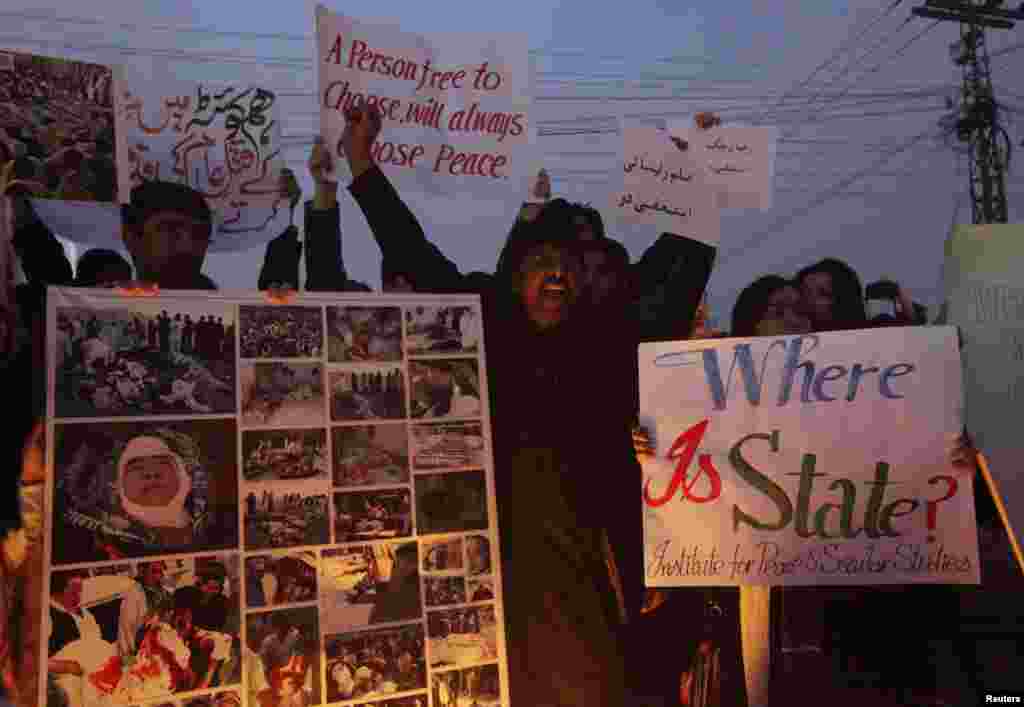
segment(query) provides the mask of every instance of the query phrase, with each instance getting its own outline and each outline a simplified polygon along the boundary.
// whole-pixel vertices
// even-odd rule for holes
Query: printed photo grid
[[[48,301],[50,513],[46,549],[50,600],[45,611],[42,698],[50,707],[89,707],[112,704],[212,707],[305,707],[321,704],[421,705],[508,704],[492,465],[479,304],[476,297],[305,296],[287,306],[268,305],[259,297],[163,293],[158,299],[130,299],[112,292],[52,289]]]

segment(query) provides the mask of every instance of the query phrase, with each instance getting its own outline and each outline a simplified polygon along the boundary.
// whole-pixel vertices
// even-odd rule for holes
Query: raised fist
[[[371,149],[381,130],[382,118],[380,111],[376,106],[369,106],[364,104],[345,112],[346,125],[342,135],[340,147],[349,163],[354,177],[365,171],[373,162]]]

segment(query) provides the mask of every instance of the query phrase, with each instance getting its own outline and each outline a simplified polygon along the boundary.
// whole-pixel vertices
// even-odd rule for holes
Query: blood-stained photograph
[[[112,308],[60,307],[55,326],[57,368],[55,378],[56,416],[69,418],[167,415],[197,415],[234,413],[236,409],[235,386],[236,376],[233,309],[220,303],[200,302],[172,305],[141,301],[132,301]]]
[[[246,651],[245,655],[249,704],[261,707],[299,707],[322,703],[320,656],[320,630],[316,606],[249,614],[246,619]]]
[[[373,362],[389,362],[400,361],[402,357],[402,324],[401,309],[397,307],[350,307],[327,307],[328,331],[328,355],[330,363]]]
[[[414,478],[416,501],[416,520],[417,532],[421,535],[479,530],[488,528],[486,481],[482,471],[460,471],[418,476]]]
[[[481,421],[462,421],[458,422],[435,423],[414,425],[411,430],[413,467],[418,470],[434,470],[473,467],[479,468],[484,465],[486,458],[486,450]]]
[[[325,545],[330,542],[328,496],[313,489],[305,489],[301,491],[286,491],[279,488],[249,488],[245,496],[244,509],[245,546],[247,550],[257,550],[319,545]]]
[[[311,479],[315,478],[325,480],[329,478],[330,465],[327,456],[326,429],[304,429],[300,430],[264,430],[243,432],[242,446],[243,458],[243,475],[246,481],[261,481]]]
[[[430,661],[431,667],[455,667],[496,660],[498,633],[495,610],[493,604],[454,609],[447,609],[428,612],[427,619]]]
[[[331,370],[329,375],[331,400],[331,420],[338,422],[369,420],[398,420],[406,418],[405,381],[403,371],[399,365],[377,364],[350,370]]]
[[[244,364],[240,370],[243,424],[247,426],[313,426],[324,423],[325,414],[323,367],[318,364],[298,364],[275,362]]]
[[[55,435],[55,502],[53,508],[53,563],[58,565],[233,548],[238,548],[238,483],[236,467],[236,427],[233,420],[194,420],[169,422],[128,422],[57,425]]]
[[[246,574],[246,600],[249,608],[266,608],[315,601],[317,597],[317,558],[313,551],[287,553],[283,555],[257,555],[247,557],[245,562]]]
[[[254,359],[320,358],[323,350],[323,328],[322,311],[320,307],[269,306],[241,306],[239,314],[239,341],[241,358]]]
[[[48,704],[75,707],[102,704],[132,704],[190,691],[237,685],[241,678],[240,591],[239,565],[237,555],[218,555],[176,560],[145,561],[119,567],[113,572],[95,569],[79,569],[53,572],[50,579]]]
[[[468,579],[468,600],[472,602],[489,601],[494,599],[495,595],[493,578],[489,577],[480,577]]]
[[[324,613],[324,630],[328,633],[338,633],[375,624],[399,622],[422,618],[420,594],[417,545],[415,541],[368,544],[324,551],[322,556],[321,603]]]
[[[482,411],[480,380],[477,359],[445,359],[441,360],[414,360],[409,363],[411,411],[411,417],[429,419],[479,417]]]
[[[389,485],[408,483],[410,475],[408,460],[408,437],[405,424],[388,423],[384,424],[333,428],[334,485],[338,487],[351,487]]]
[[[448,354],[455,353],[478,353],[482,329],[476,310],[468,306],[415,306],[407,309],[406,317],[407,337],[406,351],[410,355]]]
[[[423,627],[421,623],[402,626],[333,635],[326,637],[327,683],[327,702],[386,697],[395,693],[426,689],[425,645]]]
[[[350,543],[392,539],[411,536],[413,532],[413,524],[411,504],[411,495],[409,489],[392,489],[388,490],[342,493],[334,493],[334,522],[336,543]]]

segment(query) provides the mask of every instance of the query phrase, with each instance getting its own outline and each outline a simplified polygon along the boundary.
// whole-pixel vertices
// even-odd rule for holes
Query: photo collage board
[[[482,319],[477,296],[306,295],[275,305],[256,292],[163,292],[153,297],[133,297],[111,290],[49,289],[47,306],[48,378],[46,585],[50,594],[43,612],[41,700],[51,707],[139,706],[208,707],[303,707],[338,704],[389,707],[459,707],[508,705],[505,637]]]

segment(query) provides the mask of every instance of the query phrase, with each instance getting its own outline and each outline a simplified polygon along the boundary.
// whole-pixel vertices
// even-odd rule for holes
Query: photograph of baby
[[[331,396],[331,419],[338,422],[365,420],[389,420],[406,419],[405,384],[404,373],[399,365],[378,364],[351,370],[333,370],[329,373]]]
[[[329,465],[327,457],[326,431],[322,429],[245,431],[242,438],[243,456],[243,476],[246,481],[262,481],[308,479],[316,478],[325,480],[329,478]]]
[[[210,695],[204,695],[192,698],[182,703],[182,707],[241,707],[241,700],[239,694],[235,691],[229,691]]]
[[[410,355],[457,353],[477,353],[481,334],[481,327],[475,308],[468,306],[415,306],[408,309],[406,314],[407,338],[406,351]]]
[[[480,421],[462,421],[458,422],[437,423],[414,425],[411,432],[412,442],[413,466],[419,470],[432,470],[471,467],[482,467],[485,463],[485,442]]]
[[[431,667],[451,667],[468,665],[497,659],[497,648],[498,632],[494,605],[483,605],[456,609],[450,609],[428,612],[427,620],[430,661]]]
[[[414,480],[416,499],[416,524],[419,535],[479,530],[488,528],[486,481],[482,470],[416,476]]]
[[[489,601],[494,599],[494,579],[487,577],[485,578],[468,579],[469,602]]]
[[[240,356],[244,359],[320,358],[323,346],[323,331],[322,310],[318,307],[278,306],[241,306],[239,315]]]
[[[425,606],[433,607],[467,603],[467,597],[465,580],[461,577],[425,577],[424,583]]]
[[[408,436],[405,424],[382,424],[332,428],[334,463],[334,485],[340,487],[356,487],[408,483],[410,474],[408,462]]]
[[[150,415],[235,413],[234,315],[232,309],[221,304],[198,302],[168,307],[152,302],[136,301],[116,308],[58,308],[55,336],[56,340],[55,404],[57,417],[112,417]]]
[[[338,633],[375,624],[397,622],[418,619],[422,616],[419,581],[417,545],[415,541],[379,543],[323,551],[321,589],[325,633]]]
[[[440,360],[416,360],[409,363],[411,395],[411,417],[429,419],[475,417],[480,415],[482,409],[477,359],[444,359]]]
[[[500,673],[497,664],[432,674],[431,689],[433,695],[432,706],[437,707],[498,707],[501,703]]]
[[[325,412],[323,369],[319,364],[268,363],[243,364],[240,371],[243,423],[247,426],[313,426],[323,423]]]
[[[322,702],[320,673],[320,632],[316,607],[302,607],[247,615],[245,655],[249,704],[261,707],[308,707]]]
[[[283,555],[259,555],[246,558],[246,603],[251,608],[261,608],[315,601],[317,597],[317,569],[316,554],[312,552],[295,552]]]
[[[48,704],[70,707],[87,707],[100,704],[128,704],[158,699],[177,693],[239,684],[241,673],[240,614],[240,583],[237,556],[227,555],[168,561],[143,561],[111,573],[82,569],[53,572],[50,579],[50,616]]]
[[[426,671],[424,649],[424,635],[422,623],[329,636],[325,639],[327,662],[327,702],[386,697],[397,693],[426,689]]]
[[[327,495],[314,492],[289,492],[264,489],[259,492],[250,489],[245,499],[245,546],[247,550],[257,550],[329,544],[329,517]]]
[[[401,361],[402,356],[401,340],[402,336],[401,308],[397,307],[327,307],[328,329],[328,360],[332,363]]]
[[[465,566],[462,538],[452,538],[443,540],[421,541],[422,545],[423,569],[424,573],[457,573],[461,575]]]
[[[411,507],[411,495],[408,489],[387,490],[344,493],[334,493],[335,517],[335,543],[348,543],[391,539],[412,536],[413,526]]]
[[[55,426],[55,501],[53,511],[53,563],[58,565],[231,548],[238,548],[238,486],[236,466],[236,428],[233,420],[195,420],[170,422],[92,423]]]

